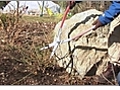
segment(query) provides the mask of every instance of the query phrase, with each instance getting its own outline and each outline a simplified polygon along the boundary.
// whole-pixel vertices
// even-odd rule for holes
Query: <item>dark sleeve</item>
[[[74,1],[77,3],[83,2],[81,1]]]

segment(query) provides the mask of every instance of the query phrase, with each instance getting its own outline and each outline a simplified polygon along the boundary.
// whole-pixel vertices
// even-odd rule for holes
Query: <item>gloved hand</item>
[[[69,4],[70,5],[70,9],[72,9],[76,4],[76,2],[74,1],[67,1],[67,5],[66,8]]]
[[[95,28],[92,30],[95,30],[100,27],[104,25],[97,19],[97,20],[92,23],[92,25],[95,25]]]

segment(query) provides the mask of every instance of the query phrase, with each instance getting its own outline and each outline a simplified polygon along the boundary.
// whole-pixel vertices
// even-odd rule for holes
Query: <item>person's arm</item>
[[[98,27],[103,26],[109,23],[114,20],[114,18],[120,14],[120,1],[112,1],[112,3],[109,8],[108,10],[107,10],[100,16],[99,17],[96,21],[93,22],[93,26],[94,24],[95,26],[94,30],[96,30]]]
[[[109,23],[114,20],[115,17],[119,15],[117,14],[120,14],[120,1],[113,1],[111,5],[108,10],[107,10],[103,13],[104,14],[99,17],[99,21],[104,25],[108,24]]]

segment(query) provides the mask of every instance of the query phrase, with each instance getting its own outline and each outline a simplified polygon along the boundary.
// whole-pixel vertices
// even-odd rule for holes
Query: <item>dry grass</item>
[[[13,23],[10,23],[9,21],[14,19],[14,21],[16,17],[10,18],[12,17],[8,17],[8,15],[2,15],[1,19],[4,19],[1,21],[1,25],[2,29],[0,31],[0,45],[1,43],[0,47],[2,48],[1,56],[1,60],[3,58],[2,56],[6,55],[5,57],[9,59],[15,60],[19,62],[21,62],[26,65],[28,66],[26,67],[30,69],[28,70],[34,73],[37,71],[35,70],[39,70],[39,67],[47,67],[50,65],[54,65],[53,61],[49,60],[50,53],[51,53],[50,49],[42,51],[40,51],[40,48],[51,42],[52,42],[53,38],[52,36],[52,32],[54,28],[55,25],[59,20],[54,17],[45,16],[41,17],[37,16],[23,16],[23,17],[18,20],[21,20],[17,23],[15,23],[14,22],[14,26],[12,25]],[[6,27],[5,24],[8,23],[8,24]]]
[[[21,20],[27,21],[30,22],[57,22],[61,20],[61,17],[51,16],[45,15],[41,17],[39,16],[32,16],[26,15],[21,17],[23,18]]]

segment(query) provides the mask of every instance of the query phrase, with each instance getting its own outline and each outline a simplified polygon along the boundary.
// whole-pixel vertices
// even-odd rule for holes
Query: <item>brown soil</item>
[[[58,66],[54,60],[54,59],[49,60],[50,52],[51,54],[51,49],[40,51],[39,50],[39,49],[52,41],[51,36],[52,38],[52,34],[51,34],[56,24],[57,23],[48,22],[50,23],[37,23],[39,22],[33,23],[27,23],[23,22],[25,23],[20,23],[19,25],[12,27],[11,27],[7,29],[9,31],[2,30],[2,28],[1,27],[0,34],[1,34],[0,37],[0,85],[111,85],[111,83],[100,83],[97,81],[95,81],[94,76],[86,76],[82,81],[79,77],[71,75],[66,72],[64,68]],[[34,49],[36,48],[37,50]]]

